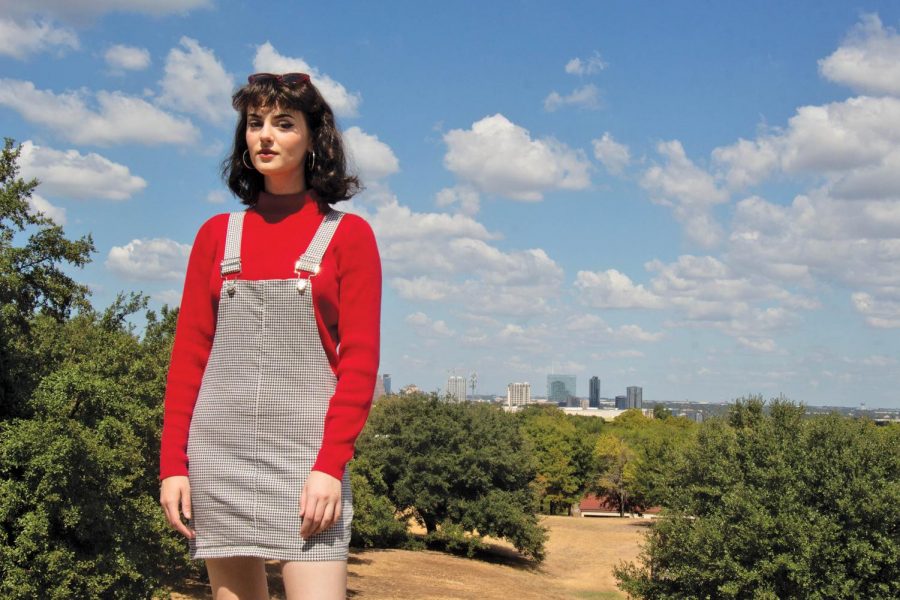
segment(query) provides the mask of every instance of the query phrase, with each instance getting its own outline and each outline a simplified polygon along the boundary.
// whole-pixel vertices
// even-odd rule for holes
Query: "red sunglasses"
[[[295,72],[283,74],[261,73],[252,74],[248,76],[248,83],[252,84],[269,81],[273,80],[284,85],[295,85],[310,81],[310,75],[303,73]]]

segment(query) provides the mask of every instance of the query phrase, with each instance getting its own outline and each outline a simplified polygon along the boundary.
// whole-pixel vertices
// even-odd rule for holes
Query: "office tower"
[[[547,393],[548,401],[554,402],[559,406],[569,406],[576,401],[576,377],[573,375],[549,374],[547,380]]]
[[[509,407],[527,405],[531,400],[531,396],[530,383],[525,382],[523,383],[512,383],[508,384],[507,402]]]
[[[385,392],[382,379],[380,378],[376,378],[375,386],[374,388],[372,401],[375,402],[385,395]]]
[[[627,396],[627,400],[628,408],[633,408],[642,409],[642,388],[638,386],[629,386],[626,390]]]
[[[465,377],[453,375],[448,378],[447,391],[451,401],[461,402],[465,402],[467,398],[466,381]]]
[[[391,375],[386,373],[382,375],[382,380],[385,395],[391,396]]]
[[[594,408],[599,408],[601,391],[601,383],[599,377],[595,376],[590,378],[589,387],[589,407]]]
[[[621,410],[625,410],[629,408],[628,404],[628,400],[626,396],[622,395],[617,395],[615,398],[615,405],[616,409]]]

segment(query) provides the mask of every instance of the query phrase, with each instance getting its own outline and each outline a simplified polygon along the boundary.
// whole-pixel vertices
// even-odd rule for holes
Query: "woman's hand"
[[[188,539],[194,539],[195,532],[183,523],[180,516],[182,512],[186,520],[191,518],[191,497],[189,480],[187,476],[172,476],[162,480],[160,491],[160,503],[164,509],[169,524]]]
[[[311,471],[301,492],[299,513],[302,520],[300,535],[303,539],[307,539],[329,528],[341,517],[341,480],[321,471]]]

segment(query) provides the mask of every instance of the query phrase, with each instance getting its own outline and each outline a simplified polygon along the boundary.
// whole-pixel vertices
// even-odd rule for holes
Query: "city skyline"
[[[881,0],[702,5],[523,1],[515,5],[463,2],[435,6],[400,0],[389,9],[363,2],[242,4],[211,0],[155,3],[133,0],[120,2],[44,0],[0,7],[0,131],[22,144],[21,175],[41,179],[32,204],[64,225],[69,238],[92,234],[97,250],[90,265],[68,272],[91,288],[93,304],[103,309],[123,290],[147,293],[152,309],[179,304],[185,266],[197,228],[214,214],[241,209],[217,177],[235,126],[229,95],[253,71],[308,71],[334,107],[352,163],[367,189],[340,208],[367,218],[376,233],[384,269],[381,372],[390,372],[395,390],[414,382],[427,391],[446,387],[449,372],[477,376],[477,393],[503,394],[511,382],[530,381],[537,395],[550,372],[574,375],[576,397],[588,397],[590,376],[600,376],[607,398],[640,384],[655,399],[724,402],[753,393],[816,405],[900,407],[900,91],[895,65],[900,64],[900,4]]]

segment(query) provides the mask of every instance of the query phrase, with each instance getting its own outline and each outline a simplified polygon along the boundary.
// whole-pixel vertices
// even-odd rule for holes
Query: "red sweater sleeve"
[[[200,229],[193,244],[188,264],[167,380],[160,457],[160,479],[176,475],[188,476],[187,441],[192,414],[213,342],[216,316],[210,298],[210,277],[215,264],[217,246],[213,231],[215,222],[221,215],[208,220]]]
[[[339,291],[337,386],[325,417],[323,441],[317,459],[312,468],[341,479],[347,462],[353,457],[355,442],[366,422],[371,405],[379,361],[382,278],[380,257],[372,230],[368,223],[355,215],[347,214],[338,229],[345,228],[334,247]]]

